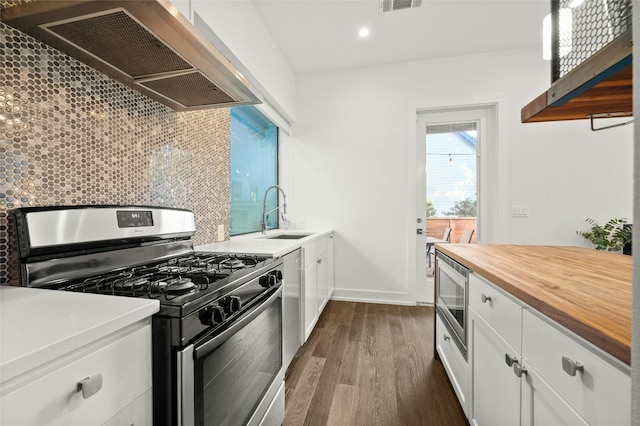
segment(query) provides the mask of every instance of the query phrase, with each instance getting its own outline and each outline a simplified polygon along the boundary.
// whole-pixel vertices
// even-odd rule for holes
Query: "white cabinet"
[[[471,308],[470,312],[471,336],[471,346],[472,396],[471,408],[469,417],[471,424],[481,426],[509,426],[518,425],[520,420],[520,379],[513,373],[512,368],[508,365],[506,355],[519,361],[519,352],[513,348]]]
[[[450,333],[442,321],[439,315],[436,315],[436,347],[442,363],[446,371],[451,383],[465,414],[468,414],[469,386],[470,378],[469,371],[469,367],[467,362],[451,337]]]
[[[576,426],[587,426],[586,421],[579,416],[541,377],[525,360],[523,363],[525,373],[523,373],[522,400],[521,426],[544,426],[548,425],[561,426],[567,425]]]
[[[304,329],[302,341],[306,341],[316,324],[333,291],[333,259],[329,259],[329,253],[333,254],[333,250],[328,248],[333,246],[333,234],[313,240],[302,247],[303,251],[303,261],[304,267],[302,288],[304,295],[303,313],[304,321]]]
[[[151,328],[149,319],[53,360],[2,385],[0,424],[23,425],[45,425],[54,424],[77,425],[99,425],[106,424],[151,425],[151,388],[152,384],[151,361]],[[81,390],[78,383],[89,378],[85,391]]]
[[[622,370],[623,366],[613,360],[607,355],[599,353],[586,342],[574,339],[570,332],[561,329],[530,310],[525,309],[523,315],[523,357],[529,366],[539,373],[549,385],[564,400],[590,425],[630,425],[631,402],[630,397],[630,376]]]
[[[628,425],[630,421],[630,378],[628,368],[568,330],[525,305],[484,279],[472,274],[469,282],[470,348],[472,384],[469,418],[471,424],[480,426],[509,425],[537,426],[558,425]]]

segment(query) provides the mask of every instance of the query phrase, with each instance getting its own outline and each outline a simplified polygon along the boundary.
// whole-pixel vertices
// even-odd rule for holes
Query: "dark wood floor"
[[[285,425],[421,425],[466,426],[467,422],[447,378],[441,362],[433,357],[434,307],[388,305],[330,301],[312,334],[291,363],[286,376],[286,402]]]

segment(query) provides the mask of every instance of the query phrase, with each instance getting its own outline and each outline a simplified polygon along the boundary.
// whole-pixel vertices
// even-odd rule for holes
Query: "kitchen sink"
[[[278,235],[264,237],[262,238],[269,239],[292,239],[290,240],[300,239],[308,236],[312,234],[280,234]]]

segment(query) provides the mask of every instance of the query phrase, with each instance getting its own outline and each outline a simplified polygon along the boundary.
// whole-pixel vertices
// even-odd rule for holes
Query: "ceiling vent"
[[[414,8],[420,7],[422,4],[422,0],[380,0],[380,10],[383,12],[389,12],[399,10]]]

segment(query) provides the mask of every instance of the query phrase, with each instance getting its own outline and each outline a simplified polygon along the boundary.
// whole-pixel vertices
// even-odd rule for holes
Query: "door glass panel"
[[[478,123],[474,121],[456,123],[428,125],[426,129],[426,187],[427,203],[426,207],[427,225],[427,236],[442,239],[447,228],[451,229],[448,242],[475,242],[477,235],[477,145]],[[466,231],[474,231],[469,241],[460,241]]]

